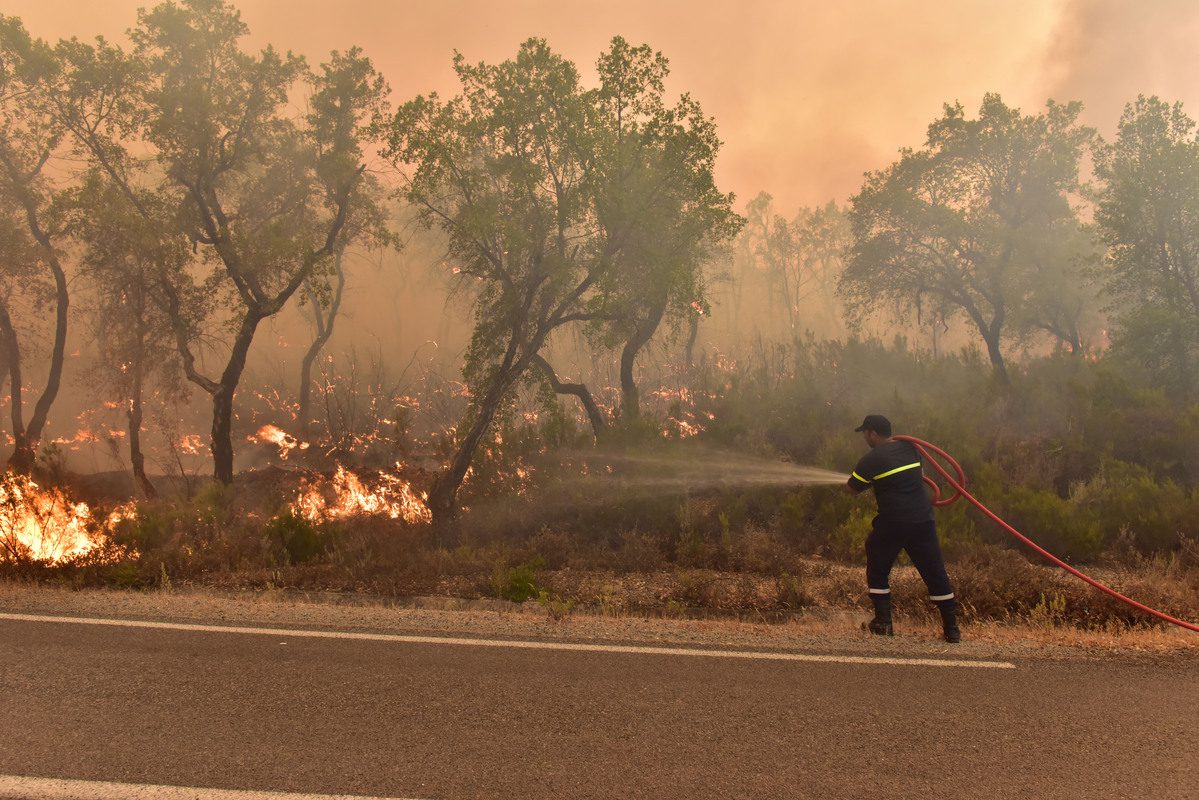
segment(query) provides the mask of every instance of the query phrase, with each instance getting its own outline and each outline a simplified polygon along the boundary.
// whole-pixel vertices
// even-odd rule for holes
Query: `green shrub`
[[[328,551],[331,545],[330,537],[327,531],[312,522],[289,511],[271,520],[264,529],[264,535],[282,548],[287,555],[289,562],[295,564],[308,562]]]
[[[1071,499],[1080,512],[1096,518],[1105,545],[1113,546],[1124,531],[1128,532],[1140,551],[1147,553],[1169,550],[1177,545],[1192,502],[1183,489],[1170,480],[1156,481],[1145,467],[1109,458],[1102,464],[1099,474],[1076,487]]]
[[[138,506],[136,515],[119,523],[113,533],[113,539],[117,544],[131,548],[141,554],[153,553],[161,550],[168,545],[175,533],[178,519],[178,510],[172,505],[160,502],[147,502]]]
[[[872,529],[872,520],[875,515],[874,509],[863,505],[853,509],[847,519],[833,530],[828,539],[829,554],[838,559],[860,563],[864,563],[865,542]]]
[[[136,562],[122,562],[111,567],[105,576],[107,585],[113,588],[122,589],[138,588],[146,583]]]
[[[1095,558],[1102,549],[1103,536],[1098,523],[1090,514],[1080,512],[1076,505],[1048,490],[1017,486],[1009,490],[990,506],[996,513],[1028,538],[1061,558],[1075,560],[1086,560]],[[1006,533],[991,534],[1008,544],[1012,541]]]
[[[502,565],[497,567],[493,581],[493,587],[498,597],[514,602],[522,602],[539,596],[542,590],[536,579],[536,572],[544,567],[544,561],[539,557],[530,561],[509,567]]]

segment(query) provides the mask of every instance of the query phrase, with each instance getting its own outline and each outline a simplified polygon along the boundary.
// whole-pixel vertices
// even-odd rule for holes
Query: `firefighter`
[[[956,599],[946,571],[936,530],[931,499],[923,481],[923,470],[920,456],[912,444],[892,438],[892,425],[886,417],[873,414],[867,416],[855,431],[863,434],[870,451],[859,461],[845,487],[847,492],[856,495],[872,487],[879,512],[873,519],[872,530],[865,543],[869,595],[874,607],[874,618],[864,626],[873,634],[891,636],[893,632],[889,575],[901,550],[906,551],[926,585],[931,599],[937,606],[941,614],[945,641],[952,643],[960,642],[961,636],[956,620]]]

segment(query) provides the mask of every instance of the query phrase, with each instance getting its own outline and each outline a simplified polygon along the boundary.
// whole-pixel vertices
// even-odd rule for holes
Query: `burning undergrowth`
[[[62,488],[43,486],[28,476],[7,472],[0,476],[0,553],[4,560],[15,562],[36,562],[50,565],[70,563],[95,554],[111,541],[118,526],[136,517],[136,510],[132,504],[124,504],[107,512],[95,511],[87,503],[74,501]]]
[[[411,524],[429,523],[433,519],[427,503],[427,493],[415,490],[411,482],[405,480],[397,473],[379,471],[364,478],[340,464],[331,476],[322,475],[304,479],[300,491],[290,507],[292,513],[311,522],[318,522],[362,516],[381,516]]]

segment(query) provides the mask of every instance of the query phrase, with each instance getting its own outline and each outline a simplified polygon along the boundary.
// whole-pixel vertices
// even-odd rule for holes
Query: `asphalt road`
[[[1193,658],[1016,662],[1016,669],[777,661],[628,653],[552,651],[131,628],[0,620],[0,774],[269,791],[438,798],[952,798],[1199,797],[1199,667]]]

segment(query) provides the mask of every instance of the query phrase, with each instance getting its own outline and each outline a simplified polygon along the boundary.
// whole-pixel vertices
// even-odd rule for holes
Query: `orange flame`
[[[427,494],[415,492],[410,483],[393,474],[379,472],[375,488],[368,487],[356,474],[339,465],[333,477],[316,481],[301,492],[291,507],[294,513],[312,521],[319,521],[357,516],[383,515],[410,523],[427,523],[432,521],[432,515],[427,503]]]
[[[95,516],[86,503],[74,503],[59,489],[41,487],[30,478],[12,473],[0,474],[0,555],[54,563],[64,562],[83,555],[96,548],[117,523],[134,515],[132,504],[120,507],[104,517]]]
[[[310,446],[308,442],[301,442],[293,436],[280,428],[272,424],[267,424],[262,426],[254,436],[247,437],[248,441],[255,442],[268,442],[278,446],[280,459],[286,460],[291,451],[296,449],[305,450]]]

